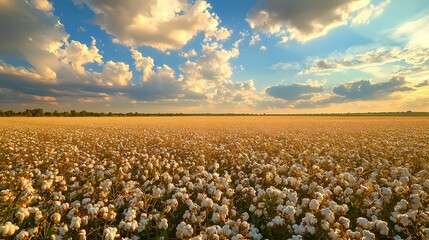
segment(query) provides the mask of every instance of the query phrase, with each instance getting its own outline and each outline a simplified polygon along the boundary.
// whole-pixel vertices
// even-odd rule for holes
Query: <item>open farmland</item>
[[[0,238],[32,239],[155,239],[290,239],[382,239],[429,238],[429,117],[284,117],[261,116],[257,117],[175,117],[107,118],[0,118]]]

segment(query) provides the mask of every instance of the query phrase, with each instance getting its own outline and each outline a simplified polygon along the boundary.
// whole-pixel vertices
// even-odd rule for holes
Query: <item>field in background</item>
[[[0,236],[23,239],[27,236],[43,237],[54,236],[95,239],[148,238],[264,239],[311,238],[367,238],[398,237],[429,238],[429,117],[373,117],[227,116],[184,116],[180,117],[36,118],[0,118]]]

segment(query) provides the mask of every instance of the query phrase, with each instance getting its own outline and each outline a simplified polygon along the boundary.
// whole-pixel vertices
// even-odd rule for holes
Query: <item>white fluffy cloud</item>
[[[143,57],[142,53],[133,48],[131,49],[132,57],[135,61],[135,66],[137,70],[143,72],[143,76],[142,79],[143,81],[147,81],[152,74],[153,72],[152,70],[155,65],[154,63],[154,59],[150,57]]]
[[[0,34],[0,51],[3,55],[18,56],[28,62],[33,68],[34,73],[40,75],[43,81],[56,81],[56,72],[61,66],[53,52],[63,45],[63,40],[69,36],[65,32],[63,26],[55,16],[49,11],[53,8],[47,1],[35,0],[28,2],[24,1],[6,0],[0,1],[0,29],[7,29],[7,32]]]
[[[50,11],[53,10],[53,6],[52,5],[48,0],[30,0],[31,4],[36,8],[40,10],[46,11]]]
[[[221,39],[226,38],[228,34],[223,30],[217,32],[219,21],[218,17],[210,12],[211,5],[204,0],[197,0],[192,2],[185,0],[147,0],[143,1],[129,0],[120,1],[114,0],[76,0],[85,3],[96,13],[96,21],[104,30],[115,37],[114,41],[129,46],[149,46],[163,51],[170,49],[179,49],[189,42],[196,35],[201,32],[206,32],[208,37],[215,34]]]
[[[371,15],[380,15],[386,3],[382,2],[378,7],[371,4],[371,0],[328,0],[323,2],[323,4],[318,4],[311,0],[264,0],[262,4],[257,4],[248,15],[247,21],[252,29],[265,33],[271,34],[275,34],[281,37],[283,42],[294,39],[300,42],[304,42],[325,35],[331,30],[354,21],[355,24],[367,22]]]
[[[202,55],[194,61],[187,61],[178,68],[186,75],[187,83],[194,91],[200,92],[208,88],[213,88],[219,83],[225,81],[231,77],[233,70],[229,63],[230,59],[235,58],[239,55],[239,51],[236,47],[229,50],[223,49],[222,45],[215,42],[211,43],[205,44],[202,50]]]
[[[129,68],[129,65],[122,62],[117,62],[109,61],[104,65],[103,70],[101,73],[95,73],[95,75],[99,83],[109,86],[127,86],[131,80],[133,75]]]
[[[65,42],[65,46],[57,51],[56,50],[56,55],[59,57],[60,61],[67,65],[71,67],[73,71],[79,74],[86,75],[85,67],[82,65],[95,62],[101,64],[103,63],[102,58],[96,45],[96,41],[93,37],[91,46],[88,46],[77,41],[73,40],[69,43],[70,42]]]

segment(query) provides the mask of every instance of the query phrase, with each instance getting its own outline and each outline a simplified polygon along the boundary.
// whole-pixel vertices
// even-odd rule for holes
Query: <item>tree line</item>
[[[75,110],[60,112],[56,110],[52,112],[48,111],[44,111],[44,110],[40,108],[34,109],[27,109],[24,111],[12,111],[14,110],[2,111],[0,108],[0,117],[11,117],[15,116],[30,117],[88,117],[117,116],[146,116],[149,114],[136,113],[138,112],[132,113],[133,112],[127,113],[113,113],[111,112],[107,113],[101,112],[81,111],[77,111]]]
[[[69,117],[96,117],[115,116],[119,117],[134,116],[429,116],[429,112],[414,112],[410,111],[402,112],[379,112],[357,113],[338,113],[296,114],[269,114],[261,113],[263,114],[249,113],[197,113],[193,114],[185,113],[141,113],[137,112],[121,113],[114,113],[110,112],[106,113],[102,112],[93,112],[84,110],[80,111],[73,110],[69,111],[60,112],[56,110],[52,112],[48,111],[45,112],[42,108],[36,108],[34,109],[27,109],[24,111],[16,111],[12,110],[2,111],[0,108],[0,117]]]

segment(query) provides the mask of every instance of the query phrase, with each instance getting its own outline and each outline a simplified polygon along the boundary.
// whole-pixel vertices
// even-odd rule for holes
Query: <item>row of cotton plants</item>
[[[387,131],[381,127],[362,128],[358,126],[331,124],[310,128],[278,129],[271,131],[264,131],[232,125],[205,131],[181,126],[158,127],[141,125],[90,125],[80,124],[59,126],[43,125],[13,125],[0,125],[0,238],[13,239],[214,239],[429,239],[429,136],[427,127],[392,127]]]

